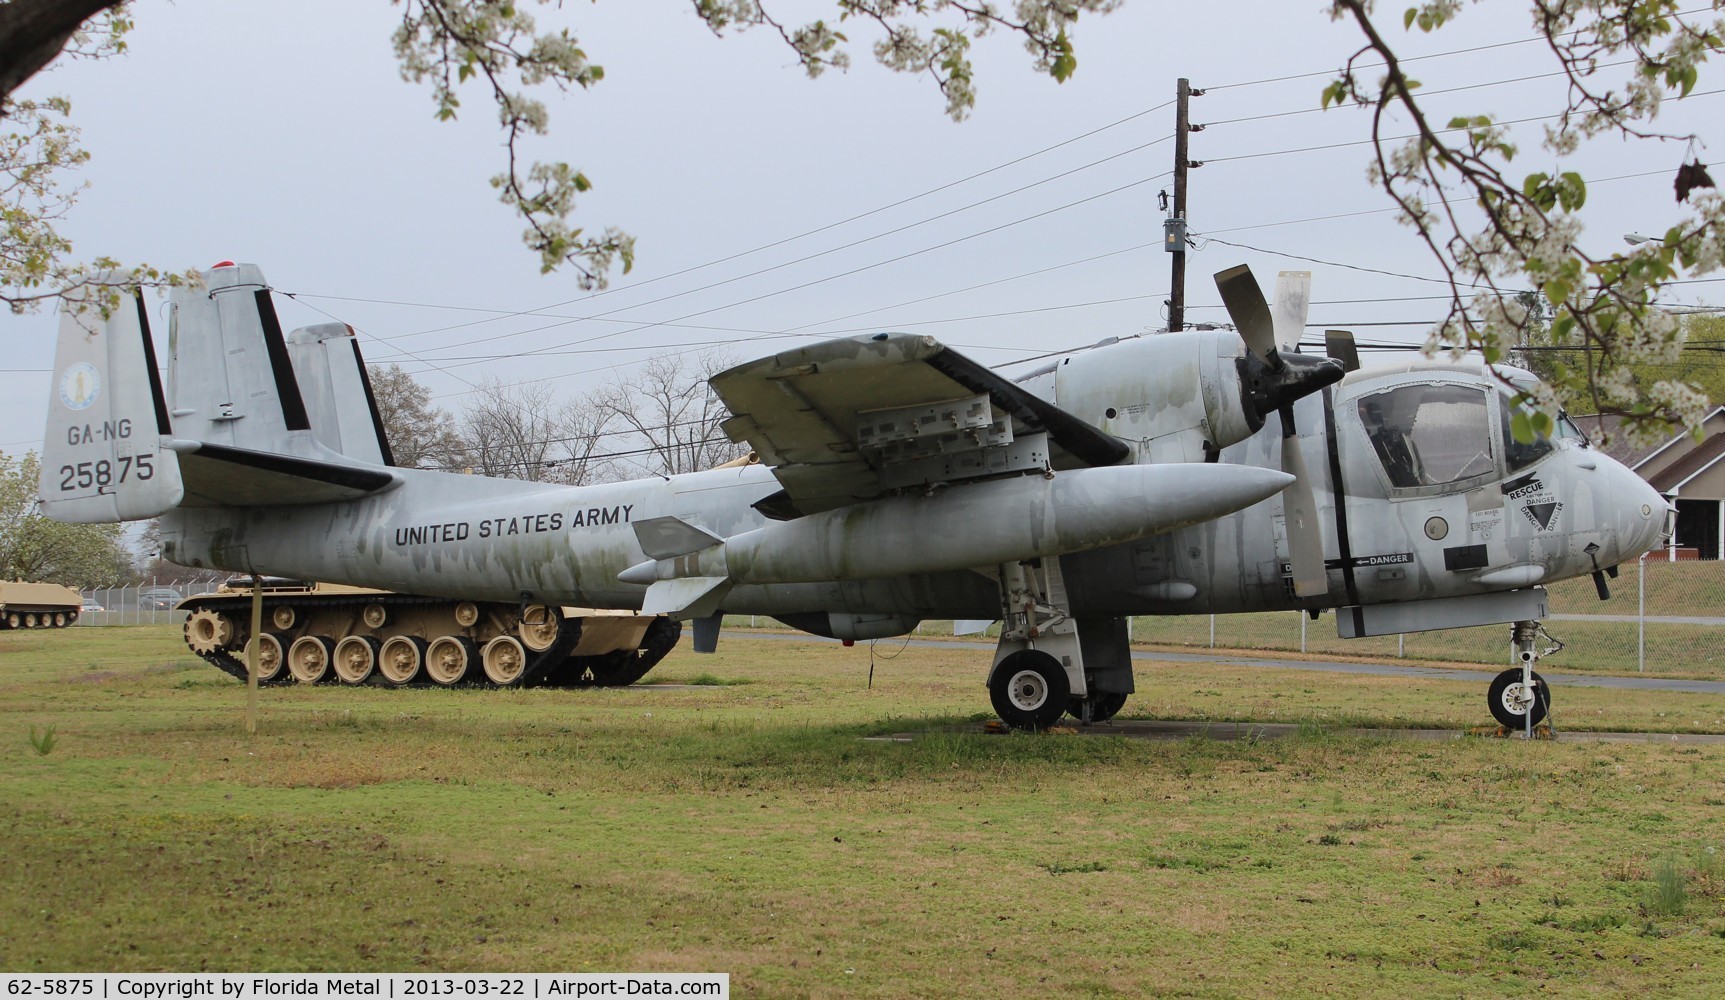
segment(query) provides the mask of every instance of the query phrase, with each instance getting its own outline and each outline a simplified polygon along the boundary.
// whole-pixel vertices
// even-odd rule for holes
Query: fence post
[[[1398,649],[1397,658],[1405,658],[1405,633],[1401,634],[1398,634]]]
[[[1307,617],[1304,611],[1299,611],[1300,629],[1300,652],[1304,655],[1307,651]]]
[[[1216,644],[1216,616],[1213,612],[1209,617],[1210,630],[1209,641],[1210,648],[1215,648]]]
[[[1637,617],[1638,629],[1637,653],[1638,659],[1638,673],[1645,671],[1645,605],[1646,575],[1645,577],[1646,552],[1638,559],[1638,613]]]

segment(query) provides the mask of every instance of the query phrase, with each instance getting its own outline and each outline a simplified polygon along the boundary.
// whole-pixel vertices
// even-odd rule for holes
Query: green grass
[[[1570,993],[1716,996],[1725,991],[1725,879],[1719,878],[1725,747],[1660,744],[1416,742],[1347,735],[1340,726],[1484,722],[1483,685],[1258,669],[1141,665],[1130,713],[1302,723],[1290,740],[1152,742],[1070,735],[990,736],[951,729],[986,712],[980,652],[912,647],[869,672],[866,648],[726,638],[714,657],[677,651],[652,678],[726,681],[671,689],[507,692],[286,687],[264,691],[258,735],[244,733],[245,688],[187,657],[168,628],[55,632],[67,642],[0,648],[0,968],[40,969],[729,971],[739,996],[1289,995]],[[1657,712],[1724,732],[1725,698],[1563,689],[1554,712],[1607,727],[1666,728]],[[1656,912],[1666,858],[1686,893],[1681,912]],[[55,725],[55,752],[37,756],[27,735]],[[862,737],[915,731],[910,743]]]

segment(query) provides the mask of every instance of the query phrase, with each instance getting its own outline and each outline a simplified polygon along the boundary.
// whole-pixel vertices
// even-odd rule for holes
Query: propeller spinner
[[[1310,477],[1299,447],[1293,405],[1297,400],[1340,380],[1346,372],[1340,362],[1297,354],[1297,345],[1307,317],[1311,272],[1281,272],[1277,280],[1275,309],[1271,308],[1247,265],[1239,265],[1214,275],[1224,303],[1250,354],[1242,363],[1242,401],[1250,427],[1259,429],[1270,411],[1278,412],[1282,425],[1281,468],[1295,479],[1284,491],[1284,515],[1295,594],[1301,597],[1322,596],[1329,588],[1323,554],[1322,531]]]

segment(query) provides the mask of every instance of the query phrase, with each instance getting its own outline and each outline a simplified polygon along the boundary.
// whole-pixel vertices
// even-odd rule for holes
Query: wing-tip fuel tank
[[[693,580],[734,584],[778,584],[833,580],[856,580],[988,566],[1082,551],[1124,543],[1220,517],[1268,499],[1294,481],[1288,474],[1258,466],[1214,465],[1138,465],[1072,470],[1049,477],[1025,476],[933,491],[931,495],[892,497],[764,526],[718,542],[680,552],[665,548],[661,540],[676,533],[675,519],[662,518],[636,525],[645,551],[657,557],[619,573],[621,582],[649,585],[652,606],[674,604],[673,591],[687,601]],[[682,525],[694,545],[712,537],[694,526]]]

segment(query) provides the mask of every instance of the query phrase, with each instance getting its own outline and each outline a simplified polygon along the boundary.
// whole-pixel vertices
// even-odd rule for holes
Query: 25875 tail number
[[[126,482],[128,478],[139,481],[150,480],[154,474],[152,455],[141,454],[136,456],[120,456],[115,460],[102,460],[61,466],[59,470],[61,480],[59,488],[62,493],[93,487],[104,488]]]

